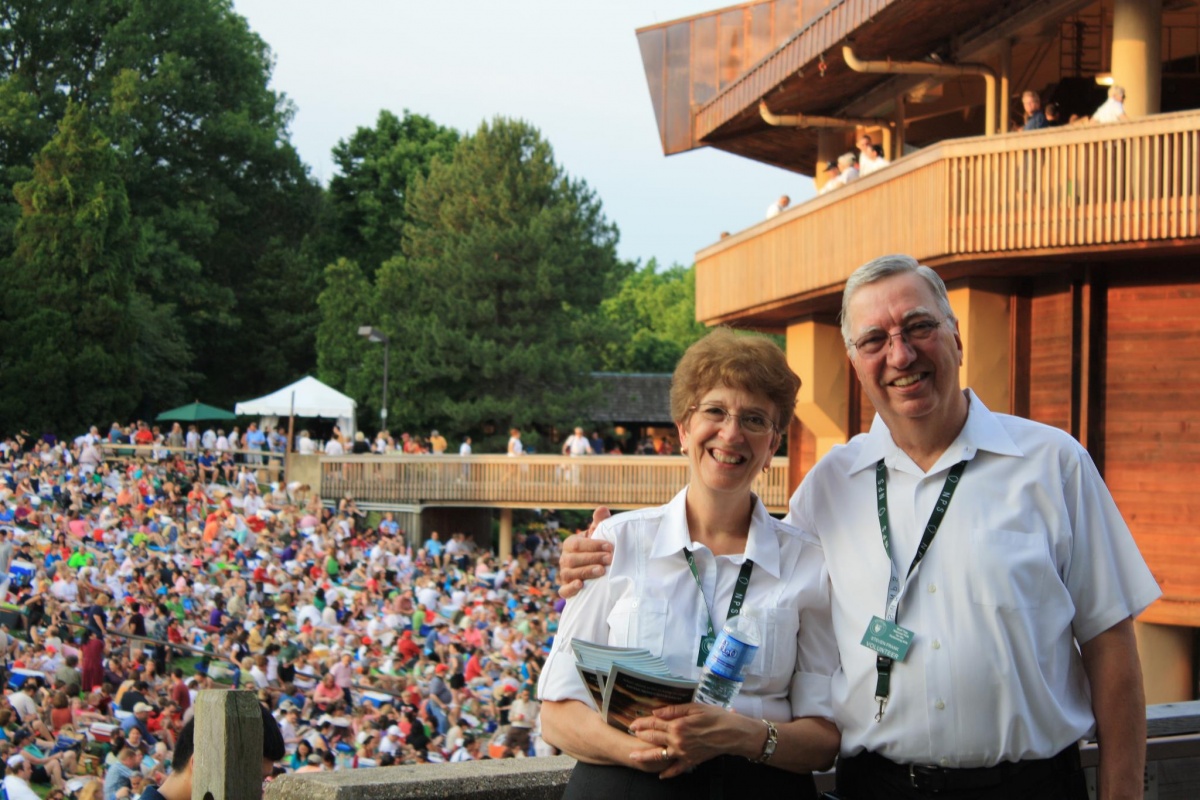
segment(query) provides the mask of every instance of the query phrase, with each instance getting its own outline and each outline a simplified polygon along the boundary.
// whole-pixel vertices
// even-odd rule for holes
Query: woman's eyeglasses
[[[777,429],[775,422],[767,416],[760,413],[751,412],[739,415],[731,413],[723,407],[713,404],[701,404],[690,409],[697,412],[704,420],[717,426],[724,425],[729,418],[737,420],[740,426],[745,433],[752,435],[764,435]]]

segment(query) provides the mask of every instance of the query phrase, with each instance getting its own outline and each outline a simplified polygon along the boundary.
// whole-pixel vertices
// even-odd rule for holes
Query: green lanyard
[[[707,602],[704,598],[702,583],[692,554],[689,549],[684,548],[683,553],[705,605],[707,629],[706,634],[701,640],[697,660],[697,666],[703,667],[708,654],[715,642],[716,636]],[[753,560],[747,559],[742,565],[732,597],[726,619],[731,618],[740,614],[744,601],[753,568]]]
[[[877,461],[876,476],[878,515],[884,548],[889,560],[890,576],[885,613],[885,619],[894,624],[897,620],[901,586],[891,548],[890,524],[887,500],[887,469],[884,459]],[[929,519],[913,560],[905,576],[905,583],[926,554],[943,520],[953,495],[967,464],[964,459],[951,468]],[[893,659],[880,653],[877,657],[877,682],[875,698],[879,703],[879,711],[876,717],[876,722],[881,721],[890,691],[890,675]]]

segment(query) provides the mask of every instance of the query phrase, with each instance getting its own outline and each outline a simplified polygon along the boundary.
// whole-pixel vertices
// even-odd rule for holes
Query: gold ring
[[[669,756],[668,755],[668,750],[665,746],[661,752],[661,759],[664,760],[668,760]]]

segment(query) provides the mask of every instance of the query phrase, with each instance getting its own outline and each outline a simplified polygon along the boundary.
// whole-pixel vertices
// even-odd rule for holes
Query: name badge
[[[860,644],[884,656],[888,657],[896,661],[903,661],[911,645],[914,635],[912,631],[896,624],[876,616],[871,620]]]

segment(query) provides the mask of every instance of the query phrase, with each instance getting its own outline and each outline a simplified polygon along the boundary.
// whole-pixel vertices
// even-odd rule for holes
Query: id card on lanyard
[[[897,624],[900,599],[904,586],[925,555],[938,531],[967,464],[964,459],[951,468],[924,531],[913,560],[902,583],[897,573],[891,546],[890,522],[887,504],[887,469],[884,459],[879,459],[876,469],[876,480],[878,515],[883,544],[889,562],[890,574],[884,617],[873,617],[860,644],[876,652],[877,681],[875,695],[879,705],[876,721],[881,721],[890,692],[890,676],[892,664],[905,658],[913,638],[913,632]]]

